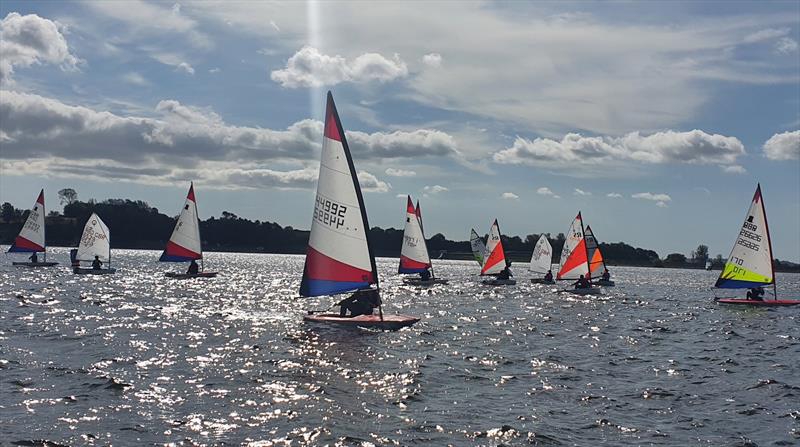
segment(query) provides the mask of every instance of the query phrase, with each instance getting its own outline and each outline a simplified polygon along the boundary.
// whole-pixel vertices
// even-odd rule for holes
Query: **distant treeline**
[[[78,200],[73,192],[65,197],[59,193],[64,203],[63,212],[51,211],[46,218],[48,246],[77,246],[84,224],[93,211],[97,213],[112,230],[111,246],[117,248],[162,249],[174,228],[176,217],[167,216],[145,202],[125,199],[111,199],[100,202]],[[219,251],[300,254],[305,253],[309,231],[280,226],[276,223],[242,218],[224,210],[219,218],[212,217],[199,221],[204,251]],[[662,260],[656,251],[633,247],[621,242],[599,244],[607,264],[618,265],[662,267],[704,268],[707,256],[701,245],[691,258],[674,252]],[[399,257],[403,234],[401,229],[372,227],[368,233],[376,256]],[[431,258],[442,257],[450,259],[472,259],[470,241],[451,241],[441,234],[434,234],[427,243]],[[0,244],[10,244],[16,236],[29,212],[17,209],[5,202],[0,209]],[[524,238],[503,236],[502,241],[508,257],[516,262],[528,262],[539,234],[531,234]],[[563,232],[553,236],[547,233],[554,252],[553,261],[557,264],[565,239]],[[776,261],[776,269],[800,271],[800,265]],[[713,262],[716,269],[721,268],[724,261],[719,255]]]

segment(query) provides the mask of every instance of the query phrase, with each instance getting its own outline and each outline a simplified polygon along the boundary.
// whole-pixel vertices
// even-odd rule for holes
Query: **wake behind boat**
[[[332,94],[328,92],[325,122],[317,191],[302,280],[300,286],[300,296],[311,297],[356,292],[340,302],[341,314],[315,313],[311,311],[304,317],[304,321],[329,325],[365,327],[393,330],[412,325],[420,318],[403,315],[387,315],[383,313],[380,297],[378,274],[373,251],[369,240],[367,215],[359,182],[344,131],[333,100]],[[375,307],[379,311],[377,316],[372,314]]]
[[[800,304],[800,299],[778,299],[769,229],[760,184],[758,184],[745,220],[727,261],[714,287],[720,289],[750,289],[746,298],[717,298],[716,302],[722,304],[758,306],[788,306]],[[774,298],[770,300],[763,299],[763,286],[772,285]]]
[[[106,275],[115,273],[116,269],[110,267],[111,258],[110,239],[110,231],[105,224],[96,213],[92,213],[85,226],[82,235],[75,257],[74,263],[78,264],[73,267],[73,273],[78,274]],[[93,263],[91,268],[81,267],[79,262]],[[101,268],[103,264],[107,264],[108,268]]]
[[[159,260],[161,262],[191,262],[186,273],[172,272],[166,272],[165,276],[169,278],[183,279],[200,278],[211,278],[216,276],[218,272],[205,272],[204,268],[197,207],[193,184],[190,182],[190,188],[184,205],[166,247]],[[195,262],[200,259],[200,266]]]
[[[12,266],[37,267],[51,267],[59,264],[56,262],[47,262],[47,256],[45,238],[45,206],[43,190],[42,189],[22,228],[9,249],[8,253],[31,253],[29,258],[30,262],[26,262],[22,261],[12,262]],[[37,253],[43,253],[43,260],[39,262]]]

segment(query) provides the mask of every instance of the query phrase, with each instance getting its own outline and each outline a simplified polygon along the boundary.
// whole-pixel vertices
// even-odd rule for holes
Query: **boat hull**
[[[13,262],[12,264],[13,266],[34,267],[50,267],[58,265],[58,262]]]
[[[555,284],[555,281],[551,280],[552,281],[548,281],[542,278],[532,278],[531,281],[534,284],[542,284],[551,285]]]
[[[742,305],[766,307],[787,306],[800,305],[800,300],[764,300],[764,301],[744,299],[727,298],[716,299],[716,303],[732,305]]]
[[[217,276],[218,272],[203,272],[195,274],[182,273],[166,272],[165,275],[166,277],[176,279],[182,279],[205,278],[212,278]]]
[[[77,267],[73,269],[73,273],[77,274],[98,275],[103,275],[114,274],[117,270],[114,268],[103,269],[99,269],[83,268]]]
[[[384,314],[382,320],[380,315],[361,315],[354,317],[342,317],[337,314],[307,314],[302,319],[307,322],[348,327],[356,327],[373,328],[387,330],[396,330],[413,325],[421,319],[404,315],[390,315]]]
[[[407,278],[403,280],[404,284],[408,285],[419,286],[430,286],[438,284],[448,284],[449,280],[436,278],[428,280],[423,280],[416,278]]]
[[[593,285],[607,287],[613,287],[615,286],[615,282],[610,280],[598,280],[593,283]]]
[[[517,283],[515,279],[509,279],[505,280],[501,279],[487,279],[482,281],[482,285],[499,286],[516,285],[516,282]]]

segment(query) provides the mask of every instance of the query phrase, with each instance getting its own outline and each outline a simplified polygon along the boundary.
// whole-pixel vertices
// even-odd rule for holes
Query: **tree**
[[[3,203],[1,208],[0,215],[5,222],[12,222],[18,220],[21,214],[19,210],[15,209],[10,202]]]
[[[65,188],[58,191],[58,196],[60,200],[61,206],[71,204],[78,200],[78,194],[74,189],[70,188]]]
[[[708,246],[700,244],[697,248],[692,254],[693,261],[700,263],[704,263],[709,257]]]
[[[664,262],[668,265],[681,265],[685,264],[686,260],[686,256],[682,254],[678,253],[674,253],[667,255],[667,256]]]

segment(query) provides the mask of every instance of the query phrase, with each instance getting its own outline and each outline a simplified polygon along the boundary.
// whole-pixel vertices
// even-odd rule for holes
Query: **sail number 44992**
[[[338,229],[346,223],[344,218],[347,210],[347,206],[336,203],[317,195],[313,217],[316,221],[332,227]]]

